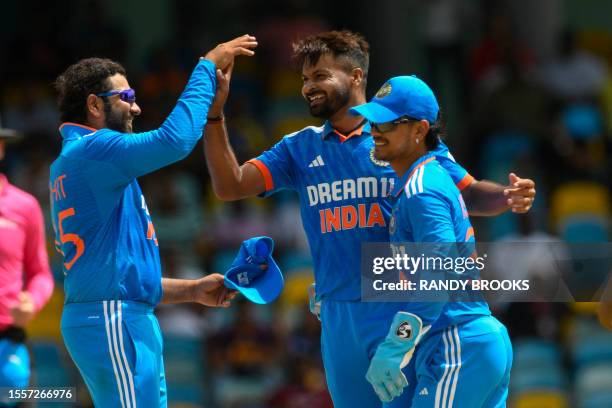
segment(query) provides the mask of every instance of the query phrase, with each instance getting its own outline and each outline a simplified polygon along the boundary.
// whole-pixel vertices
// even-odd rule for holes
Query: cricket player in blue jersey
[[[505,327],[493,317],[485,301],[467,301],[460,299],[454,302],[407,302],[399,308],[397,303],[390,303],[389,308],[397,308],[393,315],[379,320],[388,330],[387,336],[377,347],[369,366],[367,378],[383,401],[392,401],[389,407],[504,407],[506,401],[512,361],[512,347]],[[438,144],[441,125],[438,120],[439,107],[433,92],[424,82],[414,76],[403,76],[390,79],[381,88],[371,102],[352,108],[351,112],[366,118],[370,122],[375,145],[374,156],[389,163],[400,179],[393,194],[395,200],[390,221],[390,241],[400,248],[402,243],[416,243],[417,248],[425,243],[441,243],[432,254],[443,257],[448,256],[470,258],[474,246],[456,243],[475,242],[474,232],[460,192],[451,178],[437,160],[435,150]],[[473,279],[479,278],[472,272],[467,272],[469,276],[455,275]],[[403,387],[410,385],[407,392],[403,395]]]
[[[167,403],[160,328],[152,310],[159,303],[195,302],[209,306],[228,306],[234,294],[223,287],[223,275],[215,274],[196,280],[168,279],[161,277],[157,237],[137,178],[183,158],[190,153],[201,136],[216,87],[216,69],[226,70],[238,55],[252,55],[257,42],[253,36],[245,35],[216,47],[200,59],[174,109],[158,130],[132,134],[132,120],[141,112],[122,66],[110,60],[97,58],[84,59],[69,67],[56,81],[63,124],[59,128],[63,139],[61,155],[52,163],[50,172],[51,212],[55,233],[55,245],[62,255],[66,298],[62,317],[61,330],[66,346],[88,387],[95,405],[99,407],[165,407]]]
[[[226,74],[217,71],[218,87],[209,115],[218,119],[207,123],[204,141],[205,154],[215,193],[222,200],[235,200],[258,195],[267,196],[284,189],[296,190],[300,198],[302,222],[308,239],[313,259],[316,285],[316,304],[320,301],[320,318],[322,326],[322,351],[327,383],[336,408],[380,407],[381,403],[365,376],[378,341],[386,332],[367,337],[369,327],[380,330],[380,326],[368,326],[383,313],[388,313],[386,304],[361,303],[360,254],[362,242],[389,242],[388,224],[392,206],[389,196],[397,182],[393,168],[374,156],[375,147],[369,123],[362,117],[348,114],[349,108],[366,102],[365,92],[369,61],[369,45],[360,35],[347,31],[331,31],[308,37],[294,44],[294,54],[303,78],[302,93],[313,116],[326,120],[322,126],[310,126],[284,137],[271,149],[241,165],[237,161],[229,143],[224,121],[223,108],[228,95],[231,69]],[[516,212],[529,211],[535,194],[533,182],[510,175],[511,186],[506,187],[488,181],[477,181],[455,162],[444,144],[440,143],[433,153],[463,194],[469,210],[475,214],[492,215],[511,209]]]

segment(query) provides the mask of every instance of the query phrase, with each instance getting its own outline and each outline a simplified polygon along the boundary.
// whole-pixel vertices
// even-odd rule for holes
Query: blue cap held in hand
[[[424,119],[428,121],[430,125],[436,122],[438,116],[439,108],[436,98],[432,90],[425,82],[413,75],[411,76],[400,76],[389,79],[378,91],[372,100],[368,103],[352,107],[349,111],[351,114],[364,116],[368,121],[376,123],[384,123],[396,120],[403,116],[407,116],[411,118],[420,120]]]
[[[264,236],[251,238],[243,242],[241,246],[238,254],[231,265],[230,269],[225,273],[224,283],[227,288],[238,291],[251,301],[260,304],[266,304],[272,302],[278,297],[282,290],[284,285],[284,280],[281,272],[278,266],[272,257],[272,253],[274,248],[274,242],[271,238]],[[268,266],[262,270],[262,265]]]

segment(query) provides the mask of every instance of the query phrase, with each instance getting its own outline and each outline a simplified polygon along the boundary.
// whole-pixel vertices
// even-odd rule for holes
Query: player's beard
[[[122,113],[121,111],[112,109],[112,105],[105,100],[105,108],[104,106],[106,121],[106,128],[120,132],[125,133],[132,133],[132,120],[130,112]]]
[[[313,106],[309,104],[309,109],[312,116],[328,120],[337,112],[348,104],[350,99],[350,92],[348,87],[340,87],[334,89],[328,94],[326,94],[325,102],[318,105]]]
[[[385,148],[381,149],[380,147],[378,148],[375,147],[374,152],[373,154],[375,159],[378,160],[382,161],[389,162],[395,158],[395,156],[393,152],[388,150],[385,152],[381,151]]]

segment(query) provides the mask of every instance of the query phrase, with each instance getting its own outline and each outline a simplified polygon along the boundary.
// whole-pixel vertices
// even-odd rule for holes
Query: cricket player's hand
[[[320,321],[321,301],[317,299],[316,294],[316,285],[317,284],[313,283],[309,286],[308,290],[309,302],[309,309],[312,314]]]
[[[229,307],[237,292],[226,288],[224,284],[224,276],[218,273],[214,273],[201,278],[196,281],[194,289],[194,302],[196,302],[206,306],[217,307]]]
[[[239,55],[253,56],[255,53],[253,50],[257,45],[256,37],[246,34],[229,41],[218,45],[203,57],[213,62],[217,68],[226,71],[233,62],[235,57]]]
[[[234,65],[233,61],[224,72],[221,69],[217,68],[216,72],[217,82],[217,86],[216,91],[213,102],[210,107],[208,113],[208,117],[218,117],[222,116],[224,106],[227,100],[229,93],[229,86]]]
[[[535,198],[536,193],[534,180],[528,179],[524,179],[519,177],[514,173],[509,173],[509,186],[504,191],[504,195],[508,197],[507,202],[513,212],[522,214],[528,212],[531,208]]]
[[[370,382],[381,401],[388,402],[401,395],[408,382],[405,376],[401,370],[410,362],[415,348],[423,332],[422,322],[419,317],[411,313],[401,311],[395,314],[391,327],[385,339],[378,347],[371,361],[365,378]]]
[[[10,312],[13,319],[13,325],[23,328],[30,322],[34,316],[36,311],[34,302],[30,294],[25,291],[19,292],[17,303],[11,307]]]

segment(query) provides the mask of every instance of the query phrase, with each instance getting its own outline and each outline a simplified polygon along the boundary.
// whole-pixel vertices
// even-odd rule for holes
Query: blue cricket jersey
[[[196,66],[186,87],[173,110],[160,128],[148,132],[127,134],[108,129],[98,130],[74,123],[65,123],[59,128],[63,139],[61,155],[52,163],[50,171],[51,214],[55,232],[55,245],[63,256],[66,303],[108,300],[130,300],[156,305],[162,297],[160,258],[156,235],[146,203],[136,178],[184,158],[191,152],[200,138],[216,88],[215,66],[211,61],[201,60]]]
[[[392,243],[417,243],[414,247],[418,248],[419,243],[450,243],[438,247],[436,253],[427,253],[426,256],[454,257],[459,256],[465,258],[472,256],[475,246],[474,230],[470,222],[468,212],[460,192],[447,172],[438,160],[437,152],[433,151],[419,158],[400,179],[393,194],[394,202],[390,224],[390,238]],[[460,301],[438,302],[408,302],[404,310],[420,316],[424,326],[433,324],[433,330],[473,319],[474,316],[491,315],[486,301]],[[477,279],[478,275],[474,269],[468,272],[463,271],[463,277]],[[465,246],[456,243],[471,243]],[[411,254],[417,257],[421,254]]]
[[[300,200],[302,221],[309,243],[313,259],[318,298],[355,302],[361,298],[360,265],[361,244],[367,242],[389,242],[388,222],[392,205],[389,198],[396,181],[396,175],[387,163],[374,159],[374,145],[368,122],[348,135],[342,135],[327,122],[321,127],[310,126],[286,136],[269,150],[249,162],[260,170],[265,180],[266,196],[283,189],[297,190]],[[455,162],[442,142],[437,152],[440,156],[440,160],[460,188],[469,185],[473,179],[464,169]]]

